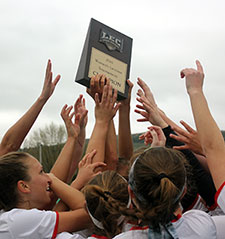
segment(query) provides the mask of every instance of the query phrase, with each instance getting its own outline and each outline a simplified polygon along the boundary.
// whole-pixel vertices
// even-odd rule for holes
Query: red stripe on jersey
[[[100,239],[110,239],[104,236],[100,236],[95,234],[92,234],[91,237],[94,237]]]
[[[149,228],[149,226],[143,226],[145,227],[137,226],[133,226],[130,230],[130,231],[133,230],[145,230]]]
[[[197,202],[199,198],[199,194],[197,194],[196,197],[192,203],[185,211],[185,212],[189,210],[193,209],[193,208]]]
[[[58,227],[59,219],[59,215],[57,211],[56,214],[56,220],[55,227],[53,232],[52,239],[55,239],[57,235]]]
[[[218,205],[217,202],[219,195],[225,185],[225,182],[224,182],[217,191],[214,198],[215,198],[215,202],[217,206]]]
[[[179,220],[182,216],[183,215],[179,214],[175,216],[177,217],[171,221],[173,223]]]

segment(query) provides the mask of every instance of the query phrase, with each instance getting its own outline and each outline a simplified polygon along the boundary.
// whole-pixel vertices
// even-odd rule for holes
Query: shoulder
[[[56,225],[57,219],[57,213],[55,212],[49,211],[45,211],[34,209],[29,210],[21,209],[12,209],[11,211],[5,212],[0,215],[0,221],[2,226],[4,224],[7,229],[10,233],[12,235],[16,238],[20,236],[22,238],[24,235],[24,238],[28,238],[30,234],[38,236],[37,237],[37,239],[40,235],[43,236],[49,236],[50,239],[52,236]],[[0,227],[0,234],[1,232],[1,225]]]
[[[192,238],[199,238],[199,236],[206,239],[208,238],[213,239],[211,238],[216,238],[216,227],[211,217],[206,213],[202,211],[198,210],[190,210],[183,214],[181,219],[180,222],[182,223],[175,223],[174,225],[179,236],[186,235],[192,235],[191,239]]]
[[[57,234],[57,239],[84,239],[88,237],[82,237],[81,235],[77,234],[72,234],[67,232],[63,232],[59,234]]]
[[[145,239],[145,238],[147,239],[148,237],[148,227],[134,227],[129,230],[131,231],[124,232],[120,234],[113,238],[116,239],[134,239],[138,238],[137,239],[141,238]]]
[[[199,210],[194,209],[190,210],[184,213],[182,216],[183,217],[185,221],[190,221],[201,222],[202,220],[206,222],[210,222],[212,221],[211,216],[209,216],[206,212]]]
[[[14,222],[16,221],[20,222],[22,219],[23,223],[28,221],[29,222],[33,222],[38,221],[47,217],[48,218],[56,218],[56,212],[50,211],[44,211],[36,209],[24,210],[26,209],[12,209],[11,211],[5,212],[2,214],[3,218],[4,218],[10,222],[16,223]]]

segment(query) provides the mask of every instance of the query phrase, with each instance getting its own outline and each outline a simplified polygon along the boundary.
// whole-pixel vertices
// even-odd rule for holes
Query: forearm
[[[194,179],[198,190],[198,192],[201,196],[206,202],[209,207],[213,206],[214,204],[214,198],[216,191],[215,187],[213,183],[211,175],[206,171],[204,169],[200,163],[194,155],[190,150],[180,150],[185,156],[189,164],[191,165]],[[163,129],[163,131],[167,139],[166,144],[167,147],[171,147],[181,145],[183,144],[175,139],[174,139],[169,136],[171,134],[175,134],[171,128],[170,126],[168,127]]]
[[[97,152],[94,158],[93,157],[93,162],[104,162],[105,158],[105,144],[108,130],[109,122],[100,122],[96,121],[93,131],[91,136],[87,147],[86,154],[91,152],[95,149]]]
[[[77,140],[77,138],[75,138],[71,137],[67,139],[66,143],[63,148],[61,152],[51,170],[51,172],[61,180],[65,182],[67,182],[70,168],[71,168],[71,163],[73,159],[74,152],[74,148]]]
[[[161,117],[166,123],[172,127],[176,127],[181,128],[173,121],[160,109],[158,110]]]
[[[131,134],[130,119],[130,108],[126,107],[127,108],[123,108],[119,109],[119,157],[125,158],[128,160],[130,159],[133,153],[133,143]]]
[[[86,133],[85,135],[85,128],[83,129],[81,129],[80,133],[76,142],[75,145],[72,158],[73,158],[71,164],[69,171],[67,182],[70,182],[75,172],[78,167],[78,164],[81,159],[82,158],[84,149]]]
[[[109,124],[109,128],[107,134],[105,146],[105,162],[107,165],[107,169],[110,170],[116,170],[118,160],[117,149],[117,139],[115,130],[114,123],[113,119],[112,119]]]
[[[71,187],[72,187],[80,191],[85,185],[79,180],[77,178],[71,183]]]
[[[51,185],[51,188],[57,196],[59,198],[72,210],[78,209],[84,207],[85,199],[83,193],[82,193],[78,190],[75,189],[75,188],[68,185],[57,178],[55,179],[54,179]]]
[[[47,101],[48,100],[41,97],[39,97],[27,112],[9,129],[4,136],[0,145],[0,155],[2,155],[12,151],[17,151],[20,147],[24,139],[37,118],[43,107]]]
[[[208,105],[203,92],[195,92],[193,93],[189,93],[190,98],[192,107],[193,114],[199,136],[200,141],[205,155],[207,159],[207,162],[215,184],[217,190],[225,180],[225,153],[224,140],[222,135],[220,131],[209,110]]]
[[[87,228],[91,225],[91,220],[85,208],[84,208],[76,210],[67,212],[60,212],[59,214],[59,218],[58,233],[63,232],[74,232],[86,229]]]
[[[202,155],[194,153],[195,156],[198,160],[204,169],[208,172],[210,172],[208,166],[206,157]]]
[[[224,140],[220,130],[217,125],[210,112],[207,102],[203,93],[204,92],[198,92],[189,94],[190,96],[191,104],[195,122],[203,149],[206,153],[216,149],[219,150],[224,150]],[[225,157],[223,161],[224,163],[225,161]]]
[[[63,211],[67,211],[71,209],[61,200],[55,205],[54,210],[55,211],[61,212]],[[84,185],[81,181],[76,178],[70,185],[72,187],[79,191],[84,187]]]

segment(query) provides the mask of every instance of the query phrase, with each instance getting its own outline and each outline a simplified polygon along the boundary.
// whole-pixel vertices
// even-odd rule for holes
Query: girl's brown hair
[[[26,164],[26,159],[31,156],[30,155],[26,153],[22,152],[11,152],[0,157],[0,206],[0,210],[8,211],[14,208],[18,205],[20,199],[19,196],[17,188],[17,182],[20,180],[30,181],[30,177],[28,174],[28,168]]]
[[[174,213],[177,208],[182,194],[184,190],[186,178],[185,163],[185,159],[182,153],[175,150],[163,147],[157,147],[155,148],[151,148],[138,155],[131,168],[129,176],[129,184],[134,193],[139,209],[137,213],[138,214],[133,216],[142,220],[142,223],[156,227],[160,224],[165,225],[172,219]]]
[[[106,236],[110,238],[114,237],[116,235],[121,232],[123,223],[117,220],[121,217],[121,213],[117,210],[113,209],[118,207],[118,205],[122,205],[122,207],[126,207],[128,203],[129,199],[128,188],[128,183],[124,178],[114,171],[106,171],[96,176],[94,179],[93,179],[86,185],[82,191],[85,195],[87,207],[93,217],[97,219],[101,223],[105,230],[99,229],[96,225],[93,229],[95,234]]]

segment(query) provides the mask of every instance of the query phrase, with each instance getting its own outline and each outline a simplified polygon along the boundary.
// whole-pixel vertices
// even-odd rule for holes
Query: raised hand
[[[139,136],[139,140],[144,140],[144,143],[147,147],[147,145],[152,143],[152,135],[150,131],[148,131]]]
[[[202,91],[204,76],[203,68],[201,64],[198,60],[196,60],[197,70],[192,68],[186,68],[182,70],[180,74],[181,76],[181,78],[186,78],[186,87],[187,91],[190,95],[190,93],[200,92]]]
[[[140,122],[145,121],[150,121],[151,124],[159,126],[162,128],[167,127],[167,125],[160,115],[159,111],[154,99],[153,95],[150,90],[148,86],[144,83],[144,81],[139,78],[138,79],[138,84],[140,85],[141,89],[139,89],[137,93],[138,97],[137,96],[137,101],[141,103],[141,104],[136,105],[137,108],[135,110],[136,113],[140,114],[143,118],[137,120]]]
[[[93,151],[85,155],[81,161],[79,162],[78,167],[79,169],[78,174],[75,180],[76,188],[77,188],[79,184],[79,188],[81,188],[87,184],[91,179],[100,173],[105,166],[106,168],[106,164],[102,162],[97,162],[93,163],[93,159],[96,153],[96,150],[91,150]],[[98,171],[97,173],[95,172]]]
[[[150,131],[152,135],[152,140],[151,147],[164,147],[166,142],[166,138],[161,128],[157,126],[150,126],[152,127],[148,127],[148,128]]]
[[[51,62],[49,59],[48,61],[44,83],[43,88],[41,94],[35,102],[19,120],[11,127],[8,130],[4,136],[0,144],[0,155],[2,155],[12,151],[17,151],[20,147],[24,139],[33,125],[39,114],[49,98],[53,93],[56,86],[60,78],[60,75],[57,76],[53,82],[52,81]]]
[[[180,121],[180,123],[184,126],[186,130],[182,129],[179,127],[173,126],[172,128],[177,134],[178,135],[172,134],[170,134],[170,137],[174,139],[184,143],[184,145],[179,146],[175,146],[172,148],[179,150],[181,150],[188,149],[197,154],[204,155],[197,132],[185,122],[184,121]]]
[[[60,79],[61,76],[59,75],[57,75],[53,82],[52,80],[53,74],[51,70],[52,66],[51,60],[49,58],[47,65],[45,77],[43,88],[41,93],[40,98],[46,101],[47,101],[52,94],[53,94],[55,87]]]
[[[109,79],[104,75],[99,74],[97,75],[92,77],[90,81],[90,88],[87,88],[86,91],[95,101],[95,94],[98,93],[99,99],[100,101],[102,96],[104,85],[109,85],[110,83]]]
[[[95,94],[95,100],[96,104],[95,111],[96,122],[109,122],[115,115],[121,103],[116,103],[117,95],[117,90],[114,90],[114,93],[111,85],[105,85],[103,89],[103,93],[100,102],[98,93]]]
[[[61,116],[64,121],[66,128],[68,136],[68,137],[77,138],[80,132],[80,121],[81,115],[79,114],[75,115],[75,112],[70,113],[73,108],[72,106],[68,107],[69,106],[65,105],[62,110],[61,112]],[[74,116],[74,121],[73,119]]]
[[[125,158],[128,160],[130,159],[133,153],[133,143],[131,134],[130,117],[130,108],[131,94],[133,86],[133,83],[129,80],[127,80],[128,86],[129,86],[128,97],[127,99],[120,101],[121,105],[119,109],[119,122],[118,139],[119,147],[118,154],[119,152],[119,157]],[[116,135],[115,135],[114,139],[115,145],[114,149],[115,148],[114,152],[117,154],[117,150],[116,148],[117,144]],[[112,139],[109,140],[109,145],[112,145],[110,141],[112,141]],[[113,150],[109,150],[110,154],[112,155],[111,151]]]
[[[138,84],[141,88],[143,92],[143,94],[149,103],[150,103],[155,107],[157,107],[157,105],[155,101],[154,97],[150,89],[146,83],[142,80],[139,78],[138,77],[137,82]]]
[[[76,101],[74,105],[74,109],[75,115],[80,114],[80,127],[81,129],[86,127],[88,119],[87,112],[88,114],[88,112],[85,105],[85,98],[83,98],[83,95],[80,95],[78,99]]]
[[[166,140],[166,138],[161,128],[157,126],[152,126],[147,128],[150,129],[145,133],[140,136],[139,137],[140,140],[144,139],[145,146],[146,145],[151,144],[151,147],[156,147],[165,146]]]

